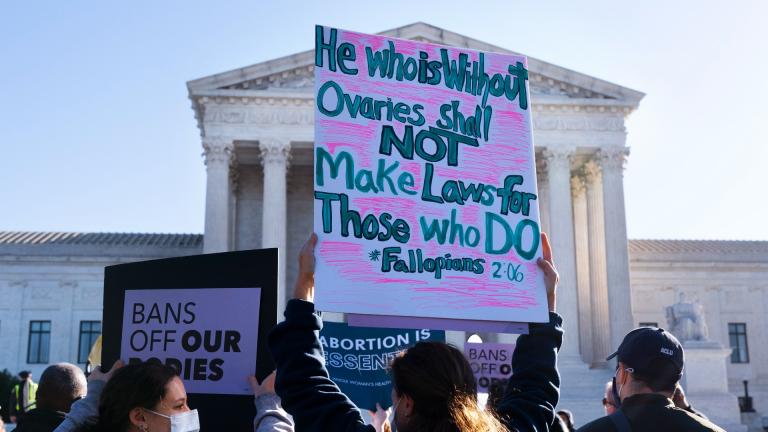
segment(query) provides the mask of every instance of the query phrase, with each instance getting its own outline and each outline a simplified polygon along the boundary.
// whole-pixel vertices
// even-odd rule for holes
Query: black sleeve
[[[295,299],[288,302],[285,313],[285,320],[276,326],[270,334],[268,344],[277,369],[275,388],[282,401],[283,408],[292,415],[295,423],[295,431],[305,431],[373,432],[374,428],[364,422],[357,407],[345,396],[331,379],[325,366],[324,357],[317,333],[323,327],[320,318],[315,312],[313,303]]]
[[[550,313],[550,322],[545,324],[529,324],[529,335],[522,335],[518,338],[512,361],[513,374],[508,383],[505,393],[496,410],[502,421],[512,431],[547,431],[554,420],[556,406],[559,399],[560,379],[556,363],[563,336],[562,318],[554,313]]]

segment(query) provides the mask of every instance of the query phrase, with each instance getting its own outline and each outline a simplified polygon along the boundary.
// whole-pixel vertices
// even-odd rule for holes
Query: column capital
[[[259,139],[259,147],[261,154],[261,162],[262,166],[269,164],[282,164],[287,165],[290,160],[290,152],[291,146],[289,140],[285,139],[270,137]]]
[[[601,167],[604,169],[610,169],[623,170],[627,158],[629,154],[629,148],[625,147],[602,148],[596,155]]]
[[[556,164],[557,165],[563,164],[570,165],[571,158],[576,150],[572,147],[557,147],[553,148],[546,148],[541,152],[547,164],[550,165]]]
[[[548,180],[547,171],[547,165],[542,151],[537,155],[535,164],[536,174],[537,178],[539,182],[545,182]]]
[[[203,142],[202,140],[204,162],[206,166],[217,163],[230,165],[233,163],[235,154],[234,147],[234,139],[227,137],[213,136],[211,137],[203,137]]]
[[[580,171],[584,177],[585,182],[591,184],[600,178],[602,169],[600,164],[593,159],[590,159],[582,166]]]
[[[571,177],[571,189],[573,197],[581,196],[585,192],[586,188],[585,181],[582,175],[577,174]]]

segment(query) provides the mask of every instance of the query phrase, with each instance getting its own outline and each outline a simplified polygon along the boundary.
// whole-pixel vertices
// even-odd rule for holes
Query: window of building
[[[746,323],[729,323],[728,326],[730,345],[732,349],[731,359],[731,363],[749,363],[749,356],[747,340]]]
[[[88,359],[88,356],[93,345],[101,333],[101,321],[80,321],[79,338],[78,363],[86,363]]]
[[[658,323],[656,322],[640,322],[639,325],[639,327],[658,327]]]
[[[51,329],[51,321],[30,321],[30,327],[28,344],[27,361],[28,364],[45,364],[49,362],[50,339]]]

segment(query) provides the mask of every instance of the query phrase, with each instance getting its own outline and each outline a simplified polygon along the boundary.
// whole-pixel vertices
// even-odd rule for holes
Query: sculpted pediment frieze
[[[243,90],[258,91],[281,90],[293,90],[311,92],[314,88],[314,66],[308,65],[290,70],[245,80],[232,84],[218,87],[222,90]],[[531,71],[531,77],[529,84],[532,94],[537,95],[557,96],[584,99],[616,99],[612,96],[602,94],[562,81],[558,81],[544,76]]]

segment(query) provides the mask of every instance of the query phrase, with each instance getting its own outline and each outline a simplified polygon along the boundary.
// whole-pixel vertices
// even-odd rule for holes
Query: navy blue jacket
[[[674,405],[673,401],[662,395],[652,393],[635,395],[622,400],[620,410],[624,413],[633,432],[681,431],[700,432],[725,432],[722,428],[709,421],[706,417],[690,409],[679,408]],[[595,420],[579,428],[578,432],[620,432],[608,415]]]
[[[275,391],[281,397],[283,408],[293,416],[297,431],[374,432],[374,427],[365,424],[356,406],[344,395],[330,378],[324,363],[323,353],[318,337],[322,324],[319,314],[315,312],[313,303],[300,300],[290,300],[287,305],[284,320],[273,329],[269,337],[269,346],[277,368]],[[518,338],[512,361],[513,375],[496,411],[505,425],[512,431],[546,432],[554,420],[555,410],[559,397],[560,380],[556,365],[556,357],[562,341],[562,317],[550,312],[550,322],[546,324],[530,324],[530,335],[523,335]]]

